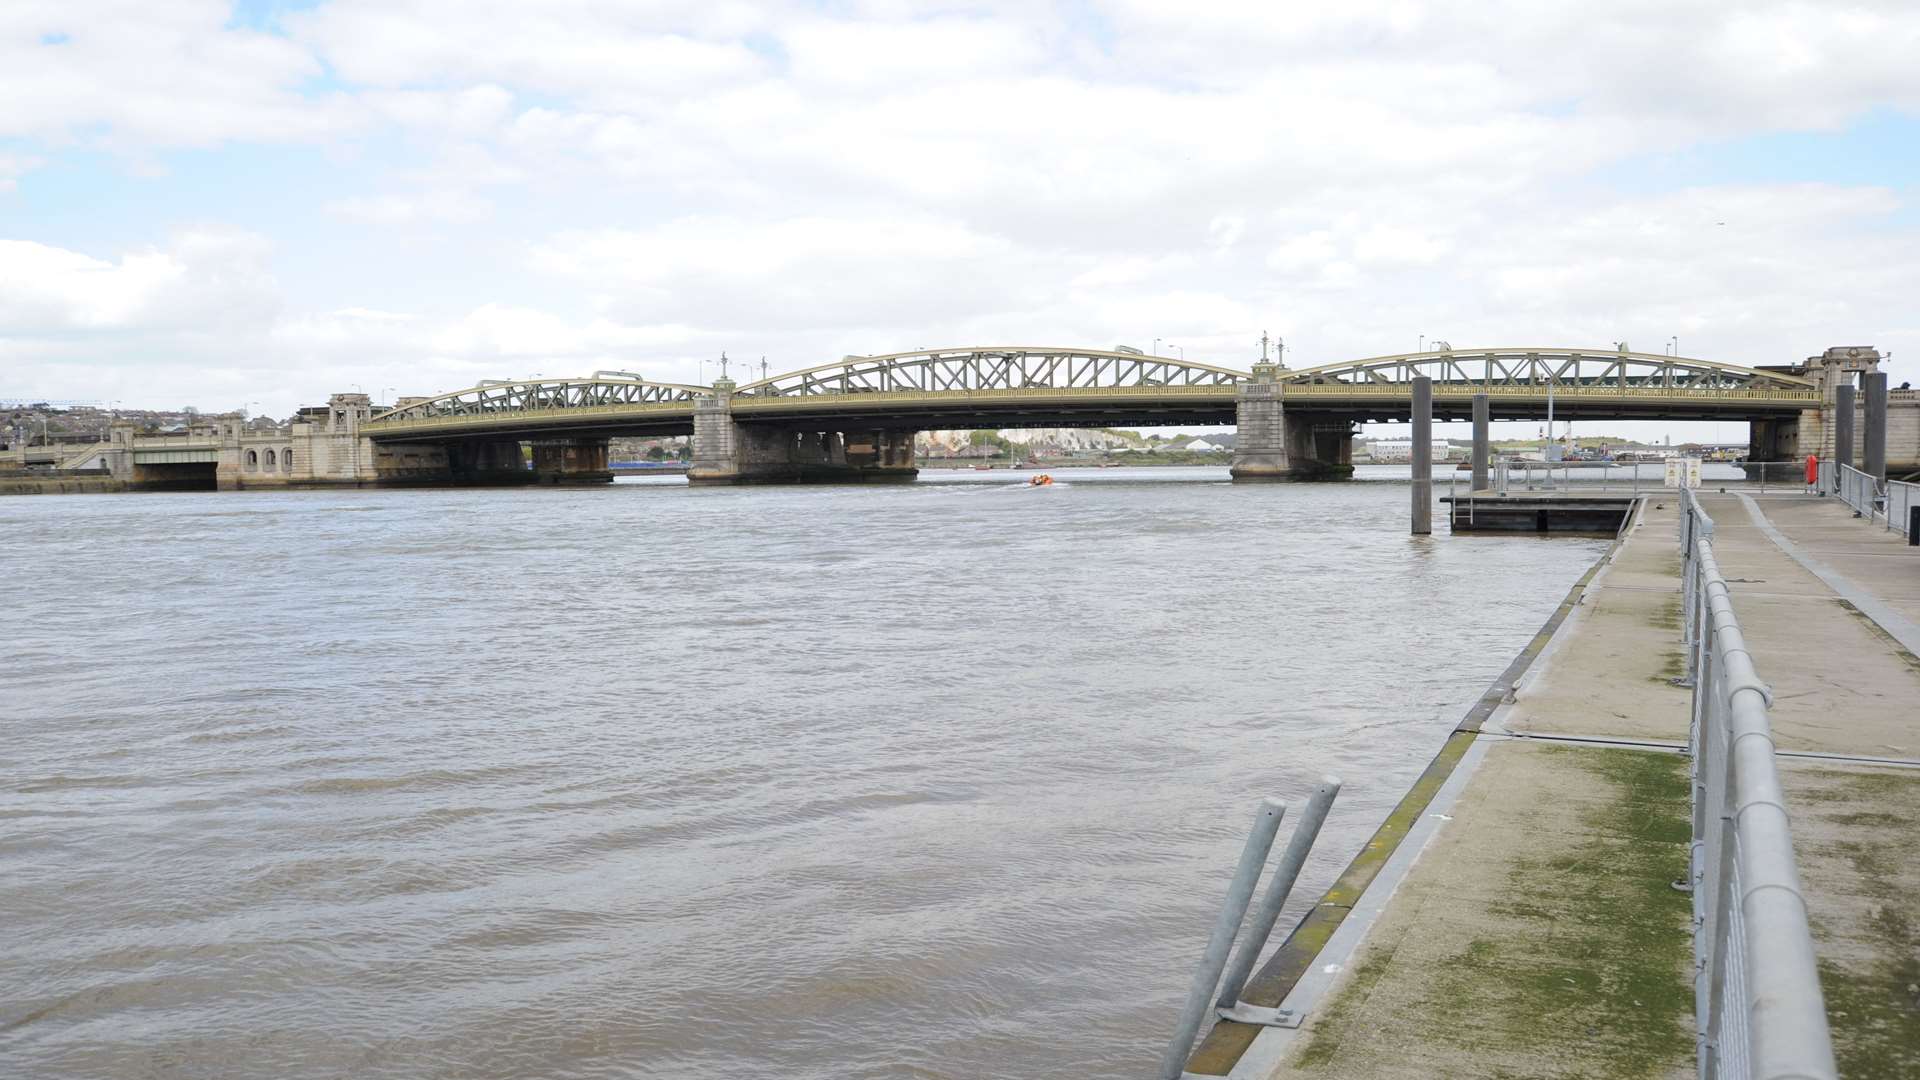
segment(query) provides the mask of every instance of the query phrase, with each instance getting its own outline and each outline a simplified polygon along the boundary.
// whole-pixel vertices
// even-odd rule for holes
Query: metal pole
[[[1866,399],[1864,432],[1865,438],[1863,471],[1876,480],[1884,482],[1886,478],[1886,428],[1888,401],[1888,375],[1882,371],[1864,374],[1863,387]]]
[[[1412,383],[1412,509],[1411,532],[1414,536],[1431,534],[1432,500],[1432,441],[1431,437],[1432,415],[1432,379],[1428,376],[1417,376]]]
[[[1261,801],[1219,916],[1211,934],[1172,1039],[1162,1060],[1159,1075],[1165,1080],[1179,1080],[1193,1044],[1197,1038],[1234,939],[1243,920],[1264,863],[1287,807],[1283,801],[1269,797]]]
[[[1834,428],[1835,440],[1833,455],[1837,476],[1839,467],[1854,467],[1855,417],[1856,388],[1849,382],[1836,388]]]
[[[1472,475],[1471,491],[1481,491],[1487,488],[1490,441],[1489,433],[1490,415],[1490,394],[1480,393],[1472,397]]]
[[[1218,1007],[1230,1009],[1235,1005],[1276,922],[1341,786],[1337,778],[1324,775],[1314,790],[1255,913],[1252,926],[1225,977],[1216,1000]]]

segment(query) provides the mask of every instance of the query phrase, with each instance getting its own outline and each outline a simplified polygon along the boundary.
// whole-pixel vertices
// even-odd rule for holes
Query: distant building
[[[1410,462],[1412,457],[1413,440],[1379,440],[1369,444],[1372,462]],[[1453,448],[1447,439],[1434,439],[1431,443],[1433,459],[1437,461],[1448,460],[1452,455]]]

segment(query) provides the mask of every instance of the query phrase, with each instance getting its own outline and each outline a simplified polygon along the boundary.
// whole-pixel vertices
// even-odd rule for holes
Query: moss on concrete
[[[1679,595],[1675,594],[1663,602],[1650,618],[1650,624],[1657,628],[1679,632],[1683,630],[1682,619],[1682,601]]]
[[[1865,811],[1834,816],[1828,820],[1862,830],[1861,839],[1836,842],[1832,849],[1846,858],[1857,875],[1856,885],[1868,904],[1865,949],[1850,950],[1849,960],[1821,959],[1819,971],[1841,1074],[1852,1080],[1890,1080],[1920,1075],[1920,933],[1908,911],[1915,905],[1901,884],[1903,851],[1888,849],[1883,837],[1866,830],[1905,827],[1903,820],[1885,812]],[[1880,772],[1848,775],[1829,792],[1837,800],[1879,802],[1910,798],[1916,785],[1909,776]]]
[[[1395,1017],[1399,1037],[1441,1044],[1471,1043],[1478,1076],[1539,1074],[1513,1071],[1521,1062],[1550,1063],[1555,1077],[1654,1078],[1686,1071],[1693,1055],[1689,899],[1670,884],[1686,875],[1689,837],[1688,784],[1685,760],[1674,754],[1581,747],[1553,747],[1540,750],[1555,766],[1581,768],[1606,781],[1611,797],[1594,805],[1564,851],[1512,859],[1507,872],[1510,899],[1488,907],[1487,934],[1469,941],[1445,963],[1405,972],[1394,970],[1391,955],[1367,954],[1314,1024],[1295,1064],[1302,1071],[1341,1072],[1342,1043],[1368,1037],[1356,1015],[1383,979],[1414,977],[1432,981],[1419,992],[1421,1011]]]

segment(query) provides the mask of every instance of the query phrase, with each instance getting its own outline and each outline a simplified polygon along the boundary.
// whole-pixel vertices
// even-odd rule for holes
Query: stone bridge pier
[[[689,482],[695,484],[816,483],[910,481],[918,474],[914,459],[914,431],[905,429],[867,428],[822,429],[811,425],[745,423],[734,419],[731,394],[735,384],[724,378],[714,382],[715,394],[696,403]]]
[[[603,438],[571,438],[538,440],[532,443],[533,473],[538,482],[544,484],[573,484],[612,483],[614,476],[609,464],[609,439]]]
[[[1278,366],[1264,361],[1253,366],[1253,381],[1240,383],[1236,390],[1236,437],[1230,473],[1234,481],[1286,481],[1347,479],[1352,475],[1352,421],[1344,415],[1298,411],[1287,412],[1284,406],[1284,388],[1278,381]]]
[[[518,440],[487,439],[463,441],[450,446],[447,454],[450,479],[457,484],[499,484],[532,483],[537,478],[528,470],[523,448]]]

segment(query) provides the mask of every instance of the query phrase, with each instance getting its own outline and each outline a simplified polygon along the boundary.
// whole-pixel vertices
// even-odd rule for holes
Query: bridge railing
[[[1693,805],[1691,861],[1698,1075],[1705,1080],[1759,1078],[1838,1078],[1770,726],[1771,692],[1756,672],[1713,549],[1714,524],[1689,489],[1680,489],[1684,622],[1693,695],[1690,735]]]

